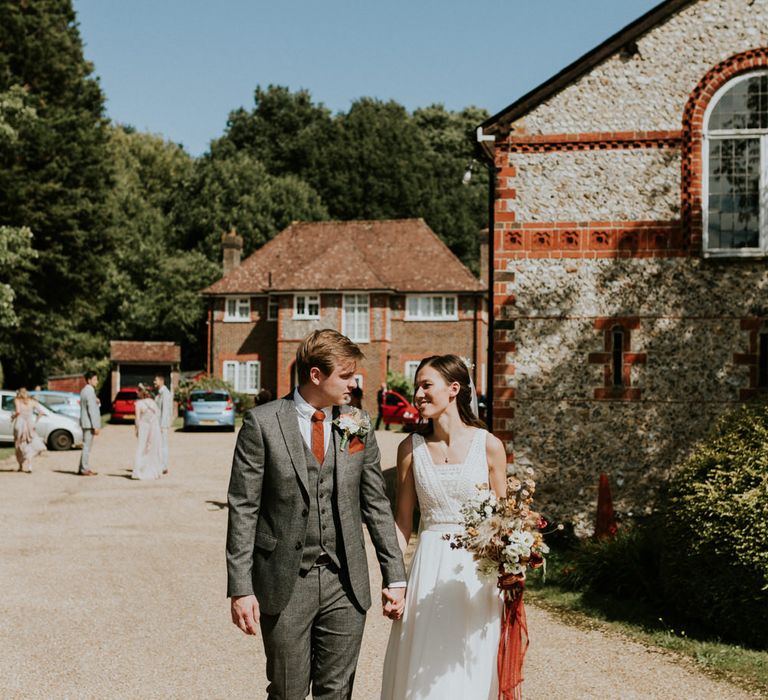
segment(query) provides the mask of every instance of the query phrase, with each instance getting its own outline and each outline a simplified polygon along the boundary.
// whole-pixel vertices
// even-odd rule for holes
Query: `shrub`
[[[711,435],[671,477],[664,512],[664,539],[661,566],[664,593],[668,604],[681,613],[698,621],[721,636],[761,647],[768,647],[768,406],[760,404],[744,407],[723,417]]]
[[[387,385],[388,389],[398,392],[403,396],[410,401],[413,401],[414,389],[412,382],[403,374],[398,372],[387,372]]]

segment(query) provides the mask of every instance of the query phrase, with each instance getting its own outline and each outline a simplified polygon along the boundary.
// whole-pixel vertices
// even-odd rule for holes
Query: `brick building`
[[[110,400],[114,401],[115,397],[121,388],[135,387],[140,383],[152,386],[155,375],[162,374],[168,387],[174,395],[179,386],[181,353],[180,346],[172,342],[160,341],[131,341],[119,340],[110,342],[111,385]]]
[[[619,509],[630,514],[650,509],[662,479],[725,410],[768,388],[768,19],[768,0],[668,0],[490,119],[478,129],[478,147],[496,172],[493,238],[494,428],[506,440],[510,455],[524,453],[538,466],[542,507],[589,529],[599,472],[610,472]]]
[[[294,358],[298,345],[306,335],[317,328],[335,328],[359,343],[366,357],[359,367],[359,382],[363,390],[365,408],[375,410],[375,392],[391,370],[412,376],[418,361],[426,355],[452,352],[474,359],[477,383],[482,387],[485,377],[487,323],[486,286],[474,277],[420,218],[407,220],[294,223],[241,263],[240,259],[241,239],[233,232],[223,235],[224,276],[202,292],[209,298],[208,372],[228,380],[237,390],[254,393],[265,387],[275,396],[286,395],[295,384]]]

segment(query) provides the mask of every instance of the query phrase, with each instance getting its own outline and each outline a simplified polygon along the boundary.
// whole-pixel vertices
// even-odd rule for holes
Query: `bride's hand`
[[[393,620],[397,620],[401,618],[404,610],[406,589],[405,587],[396,587],[392,588],[383,588],[382,594],[383,615]]]

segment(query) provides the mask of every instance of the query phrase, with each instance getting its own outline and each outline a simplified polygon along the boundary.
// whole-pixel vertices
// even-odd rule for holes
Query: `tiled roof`
[[[295,222],[245,260],[227,275],[203,291],[204,294],[252,294],[283,291],[389,290],[397,292],[483,292],[485,288],[436,235],[422,219],[363,221]]]
[[[110,341],[110,357],[111,361],[125,362],[179,363],[181,358],[180,347],[173,342],[155,341]]]

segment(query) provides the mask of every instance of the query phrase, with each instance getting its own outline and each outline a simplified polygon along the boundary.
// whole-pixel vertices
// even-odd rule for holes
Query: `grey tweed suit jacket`
[[[255,407],[246,413],[236,444],[228,493],[229,514],[227,541],[228,596],[255,594],[264,613],[276,615],[287,605],[299,574],[307,528],[308,480],[305,447],[299,428],[297,412],[292,396]],[[386,586],[392,582],[406,580],[406,575],[380,467],[380,453],[372,430],[362,439],[366,448],[351,455],[349,448],[340,451],[340,433],[334,425],[332,432],[335,451],[335,497],[339,513],[346,568],[355,602],[364,610],[371,606],[371,597],[362,527],[363,520],[371,535]],[[348,407],[340,407],[339,412],[349,411]]]

